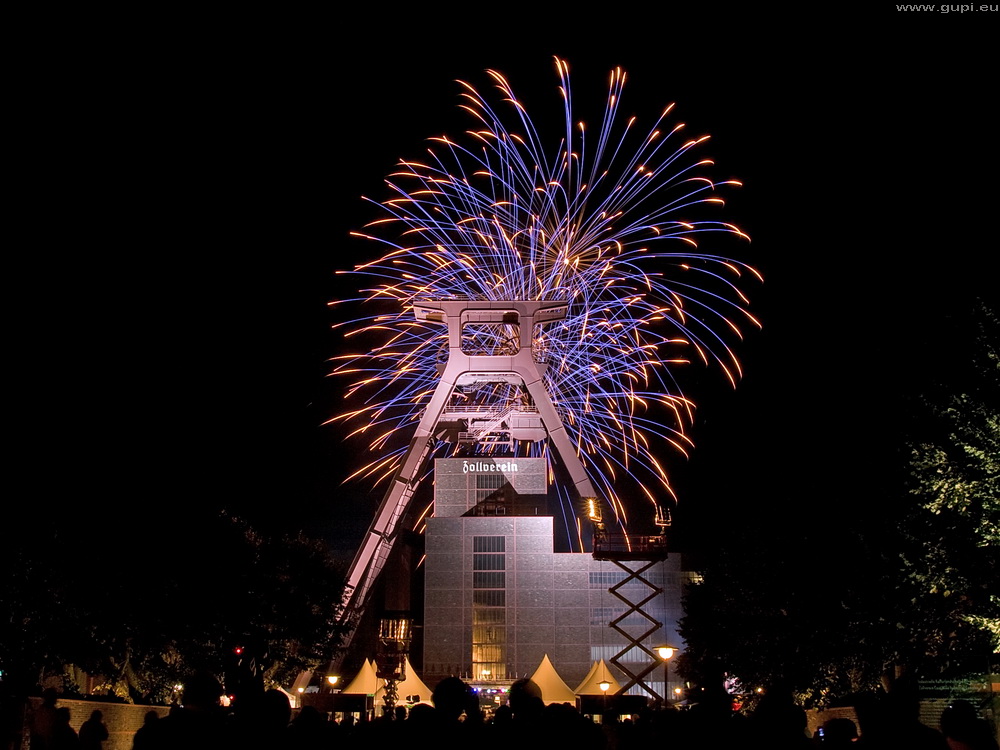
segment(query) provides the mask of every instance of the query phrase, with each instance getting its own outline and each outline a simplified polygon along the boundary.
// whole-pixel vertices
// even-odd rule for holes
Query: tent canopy
[[[379,681],[376,675],[376,669],[373,661],[366,659],[358,673],[351,682],[342,689],[340,693],[350,694],[374,695],[379,687]]]
[[[405,679],[397,684],[397,693],[399,701],[403,701],[408,696],[413,696],[413,702],[429,702],[431,698],[431,690],[426,686],[410,664],[408,657],[405,657]],[[379,686],[375,696],[375,702],[377,703],[383,700],[384,692],[384,680],[378,679]]]
[[[375,663],[371,660],[366,660],[359,672],[355,677],[341,692],[345,694],[358,694],[374,696],[376,704],[383,699],[385,681],[377,677]],[[401,699],[407,696],[415,696],[415,702],[431,700],[431,692],[414,670],[407,657],[405,661],[405,672],[406,676],[403,681],[397,684],[397,694]]]
[[[614,695],[622,688],[610,670],[603,659],[598,662],[595,661],[588,674],[576,689],[576,695],[601,695],[606,693],[599,688],[600,682],[607,681],[610,685],[606,694]]]
[[[543,702],[547,705],[554,703],[576,703],[576,695],[560,677],[546,654],[530,679],[541,689]]]

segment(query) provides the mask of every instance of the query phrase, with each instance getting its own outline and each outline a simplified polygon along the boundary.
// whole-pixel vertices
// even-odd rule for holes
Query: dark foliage
[[[119,534],[111,515],[90,513],[86,517],[34,518],[36,524],[5,550],[0,605],[0,666],[9,689],[29,690],[47,676],[65,674],[68,691],[73,689],[72,675],[79,670],[104,678],[103,690],[131,700],[168,700],[172,686],[198,670],[223,675],[232,663],[233,648],[241,646],[261,683],[289,681],[295,675],[331,657],[342,636],[334,617],[343,587],[343,574],[322,543],[300,534],[266,537],[254,531],[246,522],[223,515],[193,513],[161,519],[139,540]]]
[[[817,515],[805,507],[795,516],[760,511],[745,519],[703,570],[703,582],[688,588],[681,631],[689,647],[676,664],[680,673],[702,685],[715,686],[724,676],[735,677],[746,692],[784,680],[809,704],[818,705],[879,686],[883,674],[900,665],[925,678],[987,672],[991,655],[1000,645],[1000,601],[997,597],[1000,457],[1000,333],[995,310],[982,302],[948,320],[943,338],[949,345],[945,367],[929,367],[918,390],[904,400],[905,427],[897,465],[878,481],[865,476],[850,476],[842,504]]]

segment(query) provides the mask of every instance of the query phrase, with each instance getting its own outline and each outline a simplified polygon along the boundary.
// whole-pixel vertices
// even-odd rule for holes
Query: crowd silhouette
[[[213,675],[198,675],[185,684],[182,702],[163,716],[151,709],[133,738],[132,750],[333,750],[343,748],[374,748],[404,743],[418,748],[494,750],[640,750],[667,745],[673,750],[730,749],[805,750],[816,747],[879,750],[999,750],[994,729],[969,701],[955,700],[941,713],[939,730],[920,723],[915,686],[902,683],[884,695],[859,698],[855,704],[857,722],[840,716],[828,720],[810,736],[806,712],[796,704],[787,685],[773,684],[750,713],[734,712],[731,698],[724,690],[706,691],[698,702],[679,710],[676,706],[654,707],[621,717],[609,710],[598,723],[570,703],[545,704],[539,687],[530,679],[519,679],[511,685],[506,702],[487,715],[480,709],[478,696],[468,684],[455,676],[443,679],[435,687],[430,701],[359,720],[348,716],[336,721],[309,704],[294,712],[285,692],[261,689],[244,695],[228,709],[222,706],[223,687]],[[70,709],[57,706],[55,692],[47,692],[31,717],[31,750],[102,750],[109,735],[100,710],[93,711],[78,733],[70,726]]]
[[[107,728],[103,722],[103,714],[101,710],[94,710],[86,721],[81,726],[78,737],[80,750],[103,750],[103,742],[109,738],[109,733]]]

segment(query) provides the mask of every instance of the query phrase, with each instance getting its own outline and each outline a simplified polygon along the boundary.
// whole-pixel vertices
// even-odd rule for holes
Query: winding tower
[[[609,623],[629,644],[611,659],[629,678],[620,693],[637,684],[656,694],[642,679],[660,664],[655,653],[642,642],[663,625],[645,613],[643,607],[663,591],[642,574],[666,556],[665,528],[669,523],[664,512],[657,513],[660,535],[633,538],[607,531],[600,517],[601,503],[563,423],[558,407],[544,386],[547,356],[538,346],[537,328],[563,320],[567,312],[566,301],[502,300],[451,297],[416,301],[413,306],[415,320],[446,325],[446,342],[438,361],[439,380],[398,468],[350,565],[340,619],[349,626],[348,648],[372,596],[374,587],[401,535],[401,526],[438,439],[465,447],[472,456],[509,452],[518,441],[547,441],[548,449],[555,454],[594,524],[594,558],[612,561],[626,576],[608,591],[626,604],[626,614]],[[651,663],[638,671],[623,666],[618,659],[637,650],[649,655]],[[649,624],[639,635],[619,624],[627,618],[634,622],[637,615]],[[624,592],[634,591],[636,582],[647,587],[645,596],[631,601]]]

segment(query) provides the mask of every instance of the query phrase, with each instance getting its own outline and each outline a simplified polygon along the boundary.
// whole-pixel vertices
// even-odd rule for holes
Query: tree
[[[344,635],[344,628],[335,620],[344,588],[343,573],[324,544],[301,533],[269,538],[261,535],[239,520],[233,520],[245,541],[243,552],[246,558],[241,566],[230,563],[232,569],[216,615],[229,643],[243,646],[246,653],[255,659],[260,676],[266,684],[288,684],[302,671],[312,670],[333,655]]]
[[[718,687],[722,679],[731,681],[730,688],[752,697],[758,689],[781,683],[791,688],[806,706],[821,705],[836,696],[867,690],[875,686],[891,657],[886,648],[894,630],[880,609],[883,596],[878,581],[880,550],[843,520],[831,519],[822,530],[804,529],[774,544],[775,528],[769,519],[747,519],[734,537],[719,545],[724,549],[703,571],[702,581],[688,586],[684,596],[684,613],[679,630],[687,646],[675,665],[681,675],[707,691]]]
[[[796,531],[773,544],[775,528],[787,528],[789,519],[760,512],[742,520],[732,538],[719,541],[722,551],[703,571],[703,580],[686,591],[681,631],[688,648],[677,663],[678,672],[695,681],[717,681],[722,673],[737,677],[748,690],[779,680],[790,683],[806,703],[819,704],[840,696],[877,688],[886,674],[901,666],[926,677],[982,672],[1000,646],[1000,607],[996,584],[1000,577],[997,547],[1000,527],[1000,328],[995,310],[979,302],[968,316],[955,313],[939,340],[949,343],[940,371],[930,370],[905,407],[908,417],[900,442],[898,469],[885,483],[858,484],[859,499],[850,512],[824,515],[822,526],[797,519]]]
[[[901,603],[908,615],[909,646],[901,655],[908,660],[934,659],[943,667],[967,663],[978,654],[982,658],[1000,649],[1000,599],[997,587],[1000,574],[1000,328],[996,311],[980,300],[968,318],[957,318],[952,335],[959,366],[947,381],[936,382],[914,402],[913,421],[908,448],[908,495],[912,500],[900,523]]]
[[[49,675],[64,674],[74,668],[105,678],[101,689],[131,700],[167,699],[172,686],[200,669],[223,675],[233,648],[241,644],[253,658],[261,684],[287,684],[296,675],[331,658],[343,634],[335,618],[344,584],[342,569],[323,544],[302,534],[271,536],[260,534],[239,518],[206,515],[164,521],[142,539],[141,549],[110,545],[90,548],[91,534],[62,539],[62,522],[52,522],[39,534],[26,534],[20,543],[5,551],[10,560],[0,581],[0,669],[10,690],[23,693]]]

